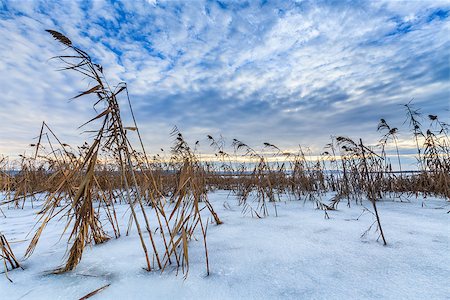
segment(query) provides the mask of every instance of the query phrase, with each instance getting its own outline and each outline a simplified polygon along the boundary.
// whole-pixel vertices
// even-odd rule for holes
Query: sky
[[[321,151],[332,135],[344,135],[374,144],[381,138],[376,130],[379,119],[384,118],[391,126],[400,128],[400,147],[405,154],[413,147],[402,104],[411,101],[425,114],[435,114],[445,121],[450,120],[450,1],[178,1],[109,1],[105,0],[83,1],[0,1],[0,154],[13,156],[33,150],[28,146],[36,140],[42,121],[46,122],[65,143],[79,144],[92,138],[77,127],[96,115],[91,97],[68,100],[93,84],[76,73],[57,71],[62,65],[50,57],[69,54],[63,45],[54,40],[45,30],[53,29],[69,37],[75,45],[89,53],[102,67],[110,85],[127,82],[136,117],[147,151],[153,154],[171,146],[170,132],[176,125],[191,144],[198,140],[204,152],[212,152],[206,135],[223,136],[229,145],[234,137],[259,150],[266,141],[288,150],[295,149],[300,145],[310,147],[313,152]],[[122,98],[125,125],[131,125],[125,103]],[[430,121],[423,119],[423,125],[427,127]]]

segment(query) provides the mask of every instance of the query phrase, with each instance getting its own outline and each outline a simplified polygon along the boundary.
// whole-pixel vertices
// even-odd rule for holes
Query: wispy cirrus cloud
[[[169,131],[176,124],[190,140],[205,140],[206,134],[221,134],[230,139],[235,137],[255,146],[267,141],[290,149],[301,143],[320,149],[331,134],[362,136],[370,142],[377,141],[376,124],[380,116],[399,127],[403,122],[404,114],[400,105],[412,99],[426,112],[438,114],[448,119],[450,94],[449,19],[450,4],[446,1],[363,1],[359,2],[331,1],[98,1],[2,1],[0,13],[0,80],[2,86],[0,126],[8,129],[0,131],[0,152],[17,155],[37,133],[41,121],[45,120],[69,142],[82,140],[75,128],[95,114],[88,100],[68,102],[69,98],[89,85],[75,74],[56,72],[57,64],[48,59],[64,50],[43,31],[49,28],[61,31],[102,64],[111,83],[128,82],[142,132],[151,151],[170,145]]]

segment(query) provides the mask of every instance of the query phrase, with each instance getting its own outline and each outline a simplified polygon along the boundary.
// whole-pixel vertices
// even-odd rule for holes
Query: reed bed
[[[372,206],[377,231],[383,244],[387,244],[382,227],[382,217],[378,214],[377,201],[387,198],[404,200],[413,196],[435,196],[450,200],[450,143],[448,135],[449,126],[435,115],[428,115],[430,126],[424,129],[421,123],[425,118],[411,102],[405,105],[406,118],[413,141],[417,148],[417,170],[410,172],[404,170],[398,144],[398,128],[391,126],[382,118],[376,128],[381,134],[379,143],[371,146],[364,144],[362,140],[341,136],[332,137],[320,155],[313,156],[307,148],[300,147],[296,153],[284,151],[272,143],[264,143],[260,152],[236,138],[229,143],[222,137],[215,138],[209,134],[206,138],[215,156],[214,160],[204,160],[196,150],[190,146],[176,126],[172,132],[173,144],[169,158],[158,155],[152,157],[147,154],[135,119],[125,82],[111,88],[106,80],[101,66],[93,62],[88,54],[75,46],[70,39],[58,32],[49,30],[50,35],[67,47],[69,54],[54,57],[63,63],[62,70],[78,72],[91,81],[91,87],[73,98],[88,97],[96,99],[94,105],[101,112],[81,126],[98,126],[92,133],[93,138],[82,145],[74,146],[62,143],[52,129],[44,121],[39,131],[38,142],[31,145],[34,154],[15,160],[0,156],[0,190],[4,195],[1,205],[20,210],[28,200],[32,206],[38,196],[43,201],[36,230],[27,250],[26,258],[32,254],[49,223],[59,219],[66,223],[63,233],[69,233],[67,243],[70,247],[65,264],[52,272],[61,273],[73,270],[79,264],[86,246],[105,243],[112,238],[120,238],[122,234],[114,205],[125,204],[129,206],[131,217],[128,224],[127,234],[134,228],[138,233],[147,271],[173,269],[187,275],[189,270],[189,243],[197,233],[202,237],[205,257],[206,273],[210,274],[206,231],[209,225],[222,223],[208,198],[208,192],[219,189],[229,191],[237,197],[244,214],[259,218],[277,215],[277,203],[287,198],[294,201],[311,201],[328,216],[327,211],[336,210],[342,201],[347,205],[360,205],[368,199]],[[0,235],[1,256],[10,269],[20,267],[4,236]],[[123,124],[118,97],[124,97],[129,105],[134,123],[131,127]],[[395,157],[393,166],[386,150],[389,145],[394,146]],[[129,138],[133,134],[137,136],[138,145],[133,145]],[[107,218],[100,221],[100,214]],[[335,195],[328,199],[329,192]]]

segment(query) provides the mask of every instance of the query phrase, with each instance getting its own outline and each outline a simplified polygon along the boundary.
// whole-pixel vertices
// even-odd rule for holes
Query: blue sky
[[[406,150],[412,142],[403,123],[405,115],[401,105],[414,98],[414,102],[425,114],[432,113],[449,122],[450,90],[450,1],[142,1],[0,1],[0,83],[2,92],[0,100],[0,153],[13,156],[24,152],[39,132],[40,124],[44,119],[66,143],[79,143],[87,138],[77,127],[95,115],[90,98],[72,101],[68,99],[89,87],[89,82],[74,74],[55,71],[60,65],[48,58],[64,53],[64,48],[43,30],[52,29],[65,33],[78,47],[87,50],[103,67],[111,85],[127,81],[146,147],[153,153],[171,144],[170,132],[175,124],[190,142],[200,141],[208,153],[206,135],[223,135],[229,142],[235,137],[258,149],[266,141],[287,149],[295,149],[299,144],[309,146],[315,151],[320,151],[331,135],[345,135],[374,143],[380,138],[376,128],[379,119],[384,118],[394,127],[400,127],[400,145]]]

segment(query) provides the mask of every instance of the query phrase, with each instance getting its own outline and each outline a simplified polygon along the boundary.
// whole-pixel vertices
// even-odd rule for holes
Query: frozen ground
[[[341,202],[338,211],[328,212],[330,219],[324,219],[324,211],[315,210],[312,203],[300,201],[289,201],[278,204],[278,217],[274,217],[274,210],[270,208],[271,216],[264,219],[258,219],[243,215],[241,207],[237,206],[237,200],[225,192],[219,191],[209,196],[224,224],[219,226],[209,225],[208,239],[211,275],[206,278],[201,239],[190,244],[190,272],[186,281],[172,270],[163,273],[155,272],[149,273],[143,270],[145,263],[135,229],[130,235],[87,249],[80,264],[75,271],[62,275],[46,275],[45,271],[51,270],[61,265],[66,248],[64,239],[58,243],[63,224],[55,222],[47,228],[34,254],[22,263],[25,270],[15,270],[9,273],[14,283],[8,282],[4,275],[0,275],[0,299],[77,299],[106,284],[111,283],[109,287],[91,298],[93,299],[310,299],[450,299],[450,253],[449,244],[450,236],[448,203],[441,199],[412,200],[408,203],[387,200],[377,203],[388,244],[385,248],[377,239],[377,233],[373,231],[361,239],[361,234],[373,223],[373,217],[369,212],[357,219],[364,207],[356,204],[349,208]],[[23,210],[3,208],[6,218],[0,214],[0,229],[10,241],[16,256],[22,257],[28,244],[26,236],[36,221],[35,216],[37,209],[27,207]],[[117,206],[119,222],[126,225],[129,215],[125,206]]]

